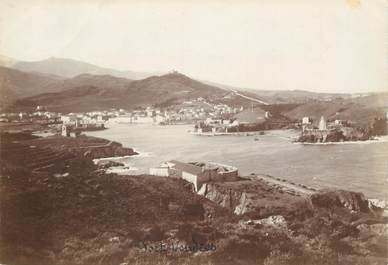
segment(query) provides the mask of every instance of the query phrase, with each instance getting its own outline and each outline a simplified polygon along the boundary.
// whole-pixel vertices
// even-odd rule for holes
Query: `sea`
[[[231,135],[217,136],[201,136],[188,133],[193,129],[193,125],[168,125],[164,126],[147,124],[116,124],[112,123],[107,130],[89,132],[85,134],[120,142],[123,146],[133,148],[139,155],[117,159],[126,165],[122,168],[111,169],[116,173],[136,175],[148,173],[150,167],[158,167],[163,161],[176,160],[187,162],[194,161],[212,161],[237,167],[241,176],[247,176],[253,173],[269,175],[319,189],[334,188],[363,192],[367,197],[388,200],[388,140],[330,144],[311,144],[307,145],[293,142],[300,132],[293,130],[277,130],[265,131],[265,135],[253,136],[235,136]]]

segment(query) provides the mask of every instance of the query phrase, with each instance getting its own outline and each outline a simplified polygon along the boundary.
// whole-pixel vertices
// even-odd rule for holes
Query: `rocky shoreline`
[[[345,142],[351,142],[366,141],[374,139],[370,136],[366,135],[356,135],[349,137],[343,135],[342,132],[334,131],[335,132],[331,132],[326,135],[322,136],[320,132],[316,133],[304,134],[299,137],[296,141],[296,142],[307,143],[326,143]]]

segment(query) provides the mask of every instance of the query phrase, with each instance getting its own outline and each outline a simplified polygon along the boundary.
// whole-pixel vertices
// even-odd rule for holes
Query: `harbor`
[[[357,142],[353,144],[347,142],[335,144],[313,144],[307,145],[294,143],[293,139],[298,136],[298,132],[291,130],[277,130],[267,131],[265,135],[259,137],[259,141],[254,140],[256,136],[235,137],[231,136],[219,137],[201,137],[186,132],[193,127],[188,125],[159,126],[145,125],[128,125],[120,124],[103,131],[87,132],[88,135],[106,138],[110,140],[120,142],[124,146],[133,148],[139,155],[128,158],[124,161],[129,170],[123,170],[119,173],[132,175],[148,173],[150,168],[157,166],[163,162],[176,159],[184,161],[213,161],[237,167],[240,174],[246,176],[252,173],[270,175],[315,188],[339,188],[363,192],[369,198],[375,198],[386,199],[388,187],[388,155],[386,151],[388,147],[388,142],[383,141],[370,144],[366,141]]]

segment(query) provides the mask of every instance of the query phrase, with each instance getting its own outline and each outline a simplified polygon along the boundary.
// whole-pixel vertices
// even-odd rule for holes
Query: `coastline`
[[[98,161],[118,161],[124,164],[124,166],[114,166],[107,169],[105,173],[113,173],[124,176],[140,176],[144,174],[134,174],[134,172],[140,170],[134,165],[130,165],[126,160],[132,158],[137,158],[150,157],[151,152],[143,152],[133,149],[137,154],[132,155],[109,157],[98,158],[93,160],[94,164],[98,164]],[[253,174],[241,176],[244,178],[250,178],[248,179],[257,178],[262,179],[273,183],[272,184],[276,186],[285,187],[283,188],[294,186],[291,189],[297,190],[302,189],[312,193],[317,192],[328,189],[328,188],[317,188],[305,185],[304,183],[295,183],[290,180],[280,178],[276,176],[269,175],[265,173],[255,174],[257,173],[251,173]],[[362,141],[358,141],[335,143],[304,143],[307,145],[320,145],[343,144],[368,144],[382,142],[388,142],[388,136],[384,137],[380,137],[375,140]],[[376,206],[376,201],[379,204],[385,205],[384,211],[388,214],[388,202],[383,199],[372,197],[366,197],[370,202]],[[288,140],[292,140],[292,137],[287,137],[276,134],[270,133],[262,136],[272,136],[277,137]],[[341,187],[336,187],[334,188],[329,188],[335,190],[341,190]],[[296,144],[305,144],[303,143],[293,143]]]
[[[356,144],[368,144],[383,143],[388,142],[388,136],[379,136],[381,137],[377,137],[374,139],[362,141],[352,141],[334,142],[315,142],[317,143],[311,142],[293,142],[293,144],[306,145],[337,145]]]
[[[200,133],[198,132],[194,132],[190,130],[187,132],[193,135],[204,136],[258,136],[262,137],[267,136],[275,136],[280,138],[289,139],[294,139],[293,135],[288,137],[287,136],[283,136],[278,134],[274,134],[273,132],[280,132],[278,131],[287,132],[297,132],[293,129],[275,129],[271,130],[252,131],[244,132],[204,132]]]
[[[225,132],[205,132],[201,133],[189,131],[190,134],[200,136],[210,136],[208,137],[215,136],[253,136],[260,135],[260,132],[233,132],[229,133]]]
[[[54,167],[28,172],[24,168],[12,167],[21,162],[26,165],[32,162],[41,162],[42,158],[52,158],[55,154],[70,155],[71,149],[57,150],[62,141],[52,143],[53,153],[28,141],[23,149],[10,137],[5,148],[1,150],[9,168],[6,172],[12,177],[5,179],[2,200],[3,208],[8,217],[1,224],[1,229],[21,238],[32,238],[32,248],[27,240],[18,241],[6,236],[8,261],[3,264],[24,263],[26,258],[34,259],[33,253],[38,253],[39,264],[93,264],[88,262],[78,263],[77,257],[95,257],[93,261],[103,260],[107,264],[118,264],[122,261],[131,264],[144,255],[144,251],[138,248],[139,242],[175,242],[183,239],[190,243],[194,235],[217,245],[217,252],[206,254],[219,259],[218,264],[224,264],[224,258],[233,248],[246,249],[253,254],[265,241],[268,246],[267,255],[283,246],[285,241],[290,246],[310,245],[326,245],[347,243],[354,251],[369,253],[367,258],[379,255],[369,250],[384,247],[384,242],[378,241],[386,233],[388,225],[383,210],[374,206],[386,206],[386,202],[368,199],[361,193],[337,189],[316,191],[306,186],[267,175],[252,176],[236,181],[220,181],[208,182],[202,194],[194,193],[182,179],[152,176],[148,174],[131,176],[120,176],[113,171],[104,171],[93,165],[91,157],[80,154],[70,158],[65,165],[59,160],[52,161]],[[130,251],[128,256],[123,255],[119,262],[110,255],[110,249],[117,249],[114,255]],[[306,257],[313,255],[321,256],[321,248],[303,252]],[[119,160],[130,156],[104,157],[100,160]],[[330,256],[337,257],[337,244],[330,248]],[[20,211],[23,215],[29,222],[20,222]],[[177,258],[195,258],[199,255],[186,255]],[[366,237],[360,238],[354,231],[358,231]],[[11,262],[14,257],[23,257],[15,262]],[[151,257],[153,262],[156,257],[146,253],[147,257]],[[29,154],[21,156],[18,160],[15,154]],[[360,245],[349,244],[361,241]],[[59,253],[49,256],[45,253]],[[295,252],[298,258],[301,252]]]
[[[383,159],[386,155],[384,150],[387,143],[382,142],[378,145],[368,145],[363,142],[359,142],[364,146],[363,151],[357,148],[357,144],[346,143],[345,145],[331,145],[336,151],[335,159],[328,158],[320,162],[317,155],[321,148],[325,152],[331,152],[325,147],[304,147],[299,142],[296,146],[292,138],[299,133],[295,130],[272,130],[261,136],[235,137],[198,137],[187,132],[191,126],[167,126],[135,125],[129,132],[127,126],[119,126],[110,130],[99,133],[93,133],[89,135],[100,137],[106,136],[109,140],[117,141],[128,147],[133,147],[140,154],[128,159],[131,166],[140,169],[136,171],[129,171],[129,175],[146,174],[149,168],[156,166],[165,161],[176,159],[184,161],[197,161],[204,160],[215,161],[237,166],[242,176],[248,176],[251,172],[261,173],[283,178],[317,188],[334,188],[346,189],[364,193],[369,198],[387,199],[386,195],[378,185],[387,186],[386,174],[381,171],[385,166]],[[365,150],[369,155],[367,161],[377,158],[378,174],[373,174],[373,183],[364,178],[377,170],[367,163],[358,164],[358,167],[365,166],[353,174],[347,174],[345,170],[354,164]],[[275,167],[280,163],[292,163],[288,171]],[[251,159],[260,159],[261,163],[250,164],[243,161]],[[319,171],[322,166],[330,167],[328,171]],[[180,141],[173,141],[171,137],[176,138]],[[303,160],[295,161],[298,156]],[[259,137],[259,141],[254,141],[255,137]],[[192,140],[194,144],[185,144]],[[339,181],[334,180],[338,174]],[[312,180],[313,175],[318,180]],[[337,165],[341,165],[337,172]],[[279,146],[281,151],[276,151]],[[280,152],[281,157],[276,156]],[[118,172],[122,175],[126,172]],[[354,184],[348,185],[349,181]]]

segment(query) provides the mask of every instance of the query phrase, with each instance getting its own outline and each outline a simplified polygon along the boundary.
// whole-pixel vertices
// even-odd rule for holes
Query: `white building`
[[[312,123],[311,122],[310,118],[308,117],[303,117],[302,119],[302,123],[303,125],[308,124]]]
[[[60,118],[63,124],[71,124],[75,125],[76,123],[77,117],[75,115],[71,114],[67,115],[61,115],[61,117]]]
[[[166,121],[166,118],[162,115],[156,115],[154,118],[154,123],[158,124],[162,123]]]

